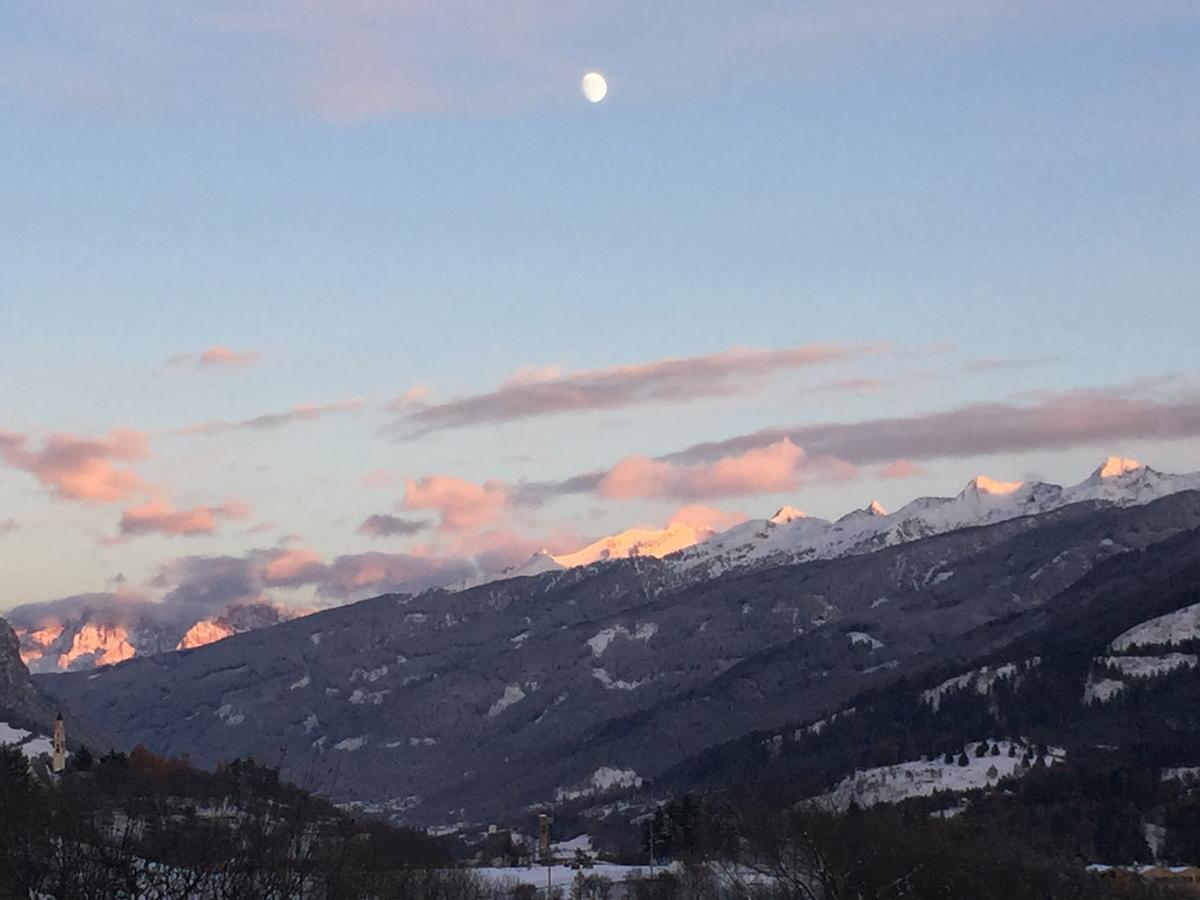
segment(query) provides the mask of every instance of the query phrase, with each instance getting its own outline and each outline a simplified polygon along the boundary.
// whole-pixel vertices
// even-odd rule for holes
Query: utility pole
[[[547,869],[547,888],[546,895],[549,900],[552,888],[552,873],[553,855],[550,843],[550,827],[552,820],[547,814],[540,814],[539,819],[539,850]]]
[[[655,822],[657,814],[657,808],[650,820],[649,851],[650,860],[649,865],[650,876],[652,880],[654,876],[655,856],[654,848]]]

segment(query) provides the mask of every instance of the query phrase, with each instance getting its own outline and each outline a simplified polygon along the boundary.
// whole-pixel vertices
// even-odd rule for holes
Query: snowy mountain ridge
[[[785,505],[768,518],[749,520],[720,532],[676,521],[661,529],[632,528],[598,540],[577,551],[556,555],[542,549],[523,564],[492,573],[484,573],[446,588],[453,592],[504,579],[530,576],[636,556],[663,558],[687,580],[705,580],[733,570],[855,555],[943,533],[1045,512],[1075,503],[1092,501],[1120,506],[1142,505],[1183,490],[1200,490],[1200,472],[1181,475],[1163,474],[1133,459],[1111,455],[1081,483],[1068,487],[1042,482],[1001,481],[979,474],[954,497],[921,497],[890,514],[875,500],[832,521],[808,516],[795,506]]]
[[[1067,488],[1043,482],[1004,482],[981,476],[972,479],[957,496],[949,498],[925,497],[916,499],[889,515],[876,503],[846,515],[833,522],[815,517],[794,517],[750,520],[668,557],[668,563],[691,580],[703,580],[731,570],[767,565],[789,564],[858,554],[948,532],[1051,511],[1075,503],[1091,501],[1124,507],[1142,505],[1181,491],[1200,490],[1200,473],[1181,475],[1165,474],[1124,457],[1109,457],[1083,482]]]

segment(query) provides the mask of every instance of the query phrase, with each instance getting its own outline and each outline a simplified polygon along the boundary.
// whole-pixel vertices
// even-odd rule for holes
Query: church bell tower
[[[55,773],[61,773],[65,768],[66,757],[65,738],[65,728],[61,711],[57,716],[54,726],[52,745],[52,751],[51,770]]]

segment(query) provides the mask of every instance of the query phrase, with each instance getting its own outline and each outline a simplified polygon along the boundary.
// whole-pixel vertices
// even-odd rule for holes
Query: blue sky
[[[930,454],[907,479],[879,479],[877,466],[797,468],[793,478],[684,497],[648,487],[632,499],[567,492],[535,507],[513,501],[521,482],[554,482],[770,427],[915,416],[987,402],[1044,403],[1047,393],[1102,388],[1184,420],[1194,404],[1200,275],[1200,13],[1188,2],[626,4],[283,2],[159,5],[139,0],[113,8],[16,2],[0,15],[0,309],[0,431],[11,436],[0,472],[0,606],[110,589],[116,573],[145,594],[172,559],[300,548],[326,562],[370,552],[444,561],[491,551],[508,561],[542,542],[569,545],[637,523],[661,525],[685,503],[762,516],[783,502],[833,516],[877,496],[892,507],[920,493],[953,493],[974,473],[1078,481],[1107,453],[1141,454],[1160,469],[1200,469],[1197,435],[1180,426],[1168,440],[1116,422],[1106,439],[1030,440],[1022,452]],[[395,438],[387,403],[417,385],[426,406],[494,392],[512,376],[573,383],[571,373],[811,345],[878,348],[830,363],[731,376],[712,391]],[[39,454],[55,434],[84,442],[117,428],[137,430],[147,446],[122,463],[140,481],[109,499],[67,496]],[[418,507],[405,485],[440,474],[502,498],[476,526],[448,528],[444,503]],[[179,521],[121,530],[122,515],[152,503],[177,513],[238,503],[237,513],[184,536]],[[336,402],[338,410],[273,428],[178,434],[187,427]],[[373,512],[429,523],[412,536],[370,537],[357,528]],[[609,98],[594,106],[579,97],[578,77],[593,67],[609,76]],[[212,346],[255,355],[247,365],[198,364]],[[362,590],[407,584],[400,575]]]

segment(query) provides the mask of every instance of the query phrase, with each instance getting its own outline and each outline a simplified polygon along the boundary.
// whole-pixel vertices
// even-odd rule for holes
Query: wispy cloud
[[[234,501],[215,506],[201,506],[178,510],[164,501],[155,499],[124,511],[119,524],[120,534],[127,536],[157,534],[168,536],[189,536],[210,535],[216,532],[219,520],[245,519],[251,510],[246,504]]]
[[[1056,450],[1135,439],[1168,439],[1200,436],[1200,394],[1186,394],[1170,398],[1132,395],[1125,387],[1105,390],[1083,390],[1043,394],[1034,403],[1020,404],[1002,402],[974,404],[947,411],[850,423],[831,423],[770,429],[715,442],[698,444],[666,457],[672,462],[693,462],[715,459],[789,439],[810,453],[837,458],[858,465],[886,463],[896,459],[923,460],[980,456],[1035,450]]]
[[[1153,382],[1122,387],[1041,393],[1026,403],[1000,402],[974,404],[944,411],[900,417],[773,428],[721,440],[697,444],[658,458],[631,457],[606,470],[583,473],[558,482],[524,483],[511,487],[510,498],[514,504],[536,506],[555,496],[588,493],[615,498],[643,496],[699,497],[729,495],[732,491],[776,484],[783,486],[801,475],[839,480],[845,478],[856,466],[882,465],[881,475],[915,474],[918,461],[1112,445],[1131,440],[1200,438],[1200,393],[1187,390],[1166,396],[1147,394]],[[770,463],[760,466],[743,465],[750,453],[766,453]]]
[[[406,438],[441,430],[573,413],[613,409],[657,403],[676,403],[746,391],[778,372],[843,362],[883,351],[885,345],[843,345],[815,344],[779,349],[734,349],[706,355],[564,373],[555,367],[522,369],[496,390],[404,412],[391,429]]]
[[[143,433],[132,430],[113,430],[104,438],[88,438],[65,434],[52,434],[45,439],[40,448],[32,449],[30,439],[26,435],[0,430],[0,458],[9,465],[30,474],[60,498],[85,501],[112,502],[124,499],[146,485],[126,464],[144,460],[148,455],[148,441]]]
[[[362,408],[365,401],[359,397],[328,403],[309,403],[297,405],[287,410],[267,413],[241,420],[212,420],[191,425],[181,428],[175,433],[188,435],[224,433],[239,430],[266,430],[279,428],[295,423],[313,421],[332,415],[354,412]]]
[[[170,357],[166,362],[166,367],[175,369],[186,368],[200,370],[243,369],[255,364],[261,359],[261,353],[257,351],[236,351],[217,344],[198,353],[183,353]]]
[[[917,464],[909,460],[903,459],[897,459],[881,467],[877,473],[878,477],[887,480],[897,480],[915,477],[925,474],[925,470]]]
[[[1062,361],[1058,356],[1037,356],[1035,357],[984,357],[967,361],[961,366],[964,371],[980,373],[1037,367]]]

